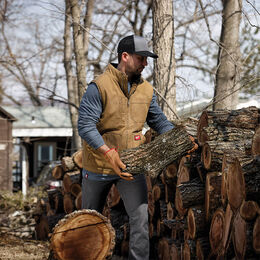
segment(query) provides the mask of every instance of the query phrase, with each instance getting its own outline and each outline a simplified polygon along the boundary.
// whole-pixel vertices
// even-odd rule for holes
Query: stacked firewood
[[[259,236],[260,230],[259,202],[260,198],[260,146],[259,109],[254,107],[231,111],[203,112],[198,123],[198,142],[201,148],[189,157],[183,157],[178,163],[174,163],[165,168],[159,178],[150,181],[149,213],[150,217],[150,234],[152,241],[156,241],[153,247],[157,251],[152,255],[157,255],[161,259],[230,259],[234,257],[238,259],[258,259],[260,252]]]
[[[36,237],[40,240],[46,240],[51,236],[52,230],[59,220],[63,218],[66,215],[73,212],[73,211],[81,209],[81,180],[82,158],[82,150],[79,150],[70,157],[70,156],[63,157],[60,164],[55,166],[52,170],[52,175],[54,179],[62,181],[62,187],[47,190],[48,197],[44,198],[40,198],[38,204],[34,213],[34,217],[36,222],[35,232],[36,230]]]
[[[127,151],[120,156],[134,175],[143,171],[146,175],[147,181],[150,243],[150,259],[230,259],[236,256],[239,259],[256,259],[260,251],[259,237],[260,227],[259,205],[260,195],[259,191],[260,187],[260,131],[259,122],[260,114],[259,109],[252,107],[244,109],[228,111],[204,111],[198,120],[192,119],[178,124],[184,127],[189,135],[195,137],[199,145],[199,149],[192,153],[187,155],[187,151],[193,146],[187,142],[180,143],[184,134],[177,128],[173,136],[162,136],[158,142],[152,142],[141,148]],[[74,211],[81,209],[81,188],[82,150],[69,157],[63,157],[61,164],[53,169],[53,178],[63,181],[62,189],[50,190],[44,204],[45,214],[39,215],[36,231],[47,238],[57,220]],[[114,184],[109,193],[103,213],[110,221],[116,232],[114,254],[122,256],[128,256],[129,230],[128,218],[118,192]],[[167,156],[174,153],[174,145],[178,151],[178,156]]]

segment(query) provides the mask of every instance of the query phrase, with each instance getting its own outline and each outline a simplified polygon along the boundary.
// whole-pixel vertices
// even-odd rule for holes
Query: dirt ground
[[[40,241],[24,239],[18,238],[14,236],[6,234],[0,233],[0,260],[47,260],[49,255],[49,243],[45,241]]]

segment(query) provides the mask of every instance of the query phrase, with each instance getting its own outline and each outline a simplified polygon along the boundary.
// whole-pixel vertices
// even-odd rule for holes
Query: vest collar
[[[118,64],[112,63],[107,66],[106,71],[107,72],[113,75],[114,77],[117,81],[119,85],[125,96],[129,98],[128,87],[128,76],[124,73],[118,70],[117,67]],[[131,93],[136,89],[137,85],[141,84],[143,81],[144,80],[140,77],[142,76],[138,76],[133,79],[131,83],[132,83]]]

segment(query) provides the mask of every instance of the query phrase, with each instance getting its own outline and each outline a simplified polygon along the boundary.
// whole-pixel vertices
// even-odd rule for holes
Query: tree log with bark
[[[143,173],[150,176],[154,178],[158,176],[165,167],[183,156],[196,145],[191,140],[187,132],[184,127],[175,127],[175,128],[165,133],[160,135],[156,138],[150,143],[142,145],[136,148],[130,149],[120,152],[120,157],[123,162],[126,166],[125,172],[128,172],[132,174],[138,174]]]
[[[115,245],[115,233],[108,219],[94,210],[82,210],[80,211],[76,211],[68,215],[60,221],[58,223],[54,229],[51,239],[51,248],[56,258],[60,260],[79,259],[104,259],[111,256]]]

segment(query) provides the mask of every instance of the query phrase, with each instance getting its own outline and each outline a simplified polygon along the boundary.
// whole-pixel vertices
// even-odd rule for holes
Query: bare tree
[[[213,108],[214,110],[221,109],[235,109],[238,102],[238,91],[240,87],[241,60],[239,37],[239,30],[241,18],[242,6],[242,0],[222,0],[223,6],[223,14],[222,27],[220,41],[219,46],[218,63],[218,67],[216,75],[216,83],[214,97],[214,103]]]
[[[73,76],[72,59],[72,49],[71,42],[72,44],[71,33],[71,29],[70,29],[72,24],[71,13],[71,7],[69,1],[70,0],[66,0],[65,3],[65,11],[64,38],[64,65],[66,74],[66,78],[68,93],[68,98],[69,102],[76,105],[76,107],[71,105],[69,107],[72,126],[73,131],[72,142],[72,151],[77,150],[81,147],[81,140],[78,134],[77,129],[78,109],[79,103],[79,99],[77,81],[74,75]]]
[[[174,38],[173,15],[173,0],[153,0],[153,46],[154,50],[158,55],[158,59],[155,60],[154,65],[154,84],[157,90],[160,92],[164,99],[160,98],[159,103],[165,113],[170,120],[176,118],[175,114],[176,110],[176,97],[175,74],[175,59]],[[171,108],[172,107],[174,111],[172,111],[165,103],[165,99]]]
[[[0,38],[1,42],[0,49],[1,53],[0,64],[0,68],[2,76],[2,80],[1,95],[6,99],[17,105],[21,105],[27,102],[37,106],[41,106],[48,103],[53,104],[53,98],[56,94],[57,86],[58,82],[62,77],[59,73],[57,58],[59,54],[56,47],[57,42],[55,38],[46,38],[45,32],[38,22],[39,21],[32,22],[32,18],[29,23],[23,13],[25,9],[24,3],[10,0],[4,0],[0,2]],[[11,91],[14,87],[16,91]]]

